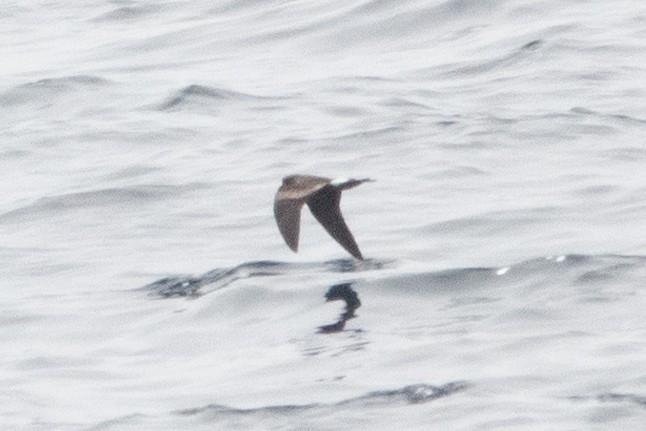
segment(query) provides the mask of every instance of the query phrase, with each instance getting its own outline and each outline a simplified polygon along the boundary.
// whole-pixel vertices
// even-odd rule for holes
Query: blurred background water
[[[0,420],[3,430],[256,429],[642,429],[646,423],[646,252],[644,219],[646,215],[646,4],[639,0],[599,1],[552,0],[262,1],[8,1],[0,4],[0,262]],[[342,209],[367,261],[355,263],[304,210],[299,254],[293,254],[283,242],[273,221],[272,200],[283,176],[295,173],[377,179],[343,194]],[[325,301],[325,292],[341,283],[351,287],[362,303],[340,333],[320,333],[317,328],[336,322],[344,303]]]

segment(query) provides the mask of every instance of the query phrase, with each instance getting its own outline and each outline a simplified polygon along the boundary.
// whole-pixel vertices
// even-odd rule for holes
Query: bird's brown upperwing
[[[289,247],[295,252],[297,252],[298,248],[300,225],[300,219],[301,209],[305,202],[305,199],[280,199],[276,198],[274,204],[274,214],[280,233]]]
[[[307,198],[306,201],[313,215],[332,237],[347,251],[357,259],[364,260],[358,247],[352,234],[348,228],[342,216],[339,205],[342,192],[329,184]]]

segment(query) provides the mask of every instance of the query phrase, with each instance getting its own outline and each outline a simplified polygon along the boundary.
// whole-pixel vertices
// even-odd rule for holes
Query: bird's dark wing
[[[346,250],[354,257],[361,260],[363,259],[362,255],[358,247],[341,214],[339,205],[342,192],[329,184],[307,198],[306,201],[313,215],[332,237]]]
[[[302,199],[282,199],[277,196],[274,203],[274,214],[280,233],[289,247],[295,252],[298,250],[298,246],[300,226],[300,219],[301,209],[305,201]]]

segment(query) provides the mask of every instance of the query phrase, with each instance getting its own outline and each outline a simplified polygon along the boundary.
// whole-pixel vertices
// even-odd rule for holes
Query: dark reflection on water
[[[356,317],[354,311],[362,305],[357,294],[351,287],[353,283],[348,282],[334,285],[329,288],[325,295],[326,301],[330,302],[331,301],[341,300],[345,302],[345,308],[335,323],[319,327],[318,332],[321,333],[333,333],[342,331],[345,327],[345,323],[350,319]]]

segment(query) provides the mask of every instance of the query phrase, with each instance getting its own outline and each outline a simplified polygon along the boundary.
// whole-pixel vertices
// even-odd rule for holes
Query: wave
[[[202,85],[192,84],[177,91],[164,102],[160,105],[159,110],[164,111],[174,110],[195,107],[217,107],[223,104],[229,103],[248,101],[262,101],[279,100],[283,98],[254,95],[220,88],[216,88]]]
[[[456,232],[466,233],[467,232],[475,236],[481,236],[490,235],[494,233],[506,231],[515,227],[522,228],[533,225],[540,225],[551,219],[561,217],[563,213],[563,208],[556,206],[544,206],[540,207],[519,208],[500,211],[494,211],[441,221],[436,222],[423,226],[418,227],[421,232],[437,235],[452,235]],[[469,171],[464,171],[460,173],[464,175]],[[471,174],[475,173],[477,171],[472,171]]]
[[[9,106],[32,102],[41,102],[47,100],[49,103],[51,98],[71,93],[80,90],[95,88],[107,85],[111,82],[101,77],[91,75],[72,75],[62,77],[48,78],[22,84],[7,91],[0,95],[0,106],[5,105]]]
[[[388,44],[395,47],[404,41],[420,44],[420,35],[428,36],[431,32],[444,37],[444,29],[453,25],[458,21],[473,21],[475,25],[481,25],[482,19],[499,8],[500,0],[452,0],[438,3],[434,2],[412,5],[403,3],[374,0],[351,5],[341,2],[333,2],[327,7],[322,8],[316,4],[304,3],[303,6],[291,8],[289,14],[272,14],[268,7],[255,6],[255,14],[248,15],[256,18],[262,15],[265,26],[254,26],[260,29],[239,40],[240,45],[251,46],[281,42],[306,44],[308,50],[323,52],[337,52],[373,46],[383,48]],[[213,13],[232,12],[222,9],[216,9]]]
[[[135,5],[129,6],[118,7],[111,11],[105,13],[93,19],[94,22],[111,21],[127,21],[137,19],[148,16],[159,11],[161,8],[156,5]]]
[[[439,70],[435,67],[421,69],[415,73],[423,75],[431,72],[435,78],[455,78],[455,76],[467,76],[471,75],[480,76],[484,73],[495,71],[502,68],[510,68],[528,59],[543,47],[544,43],[542,39],[536,39],[523,44],[519,47],[493,58],[487,57],[484,61],[478,60],[468,60],[462,63],[451,63],[444,65]]]
[[[646,407],[646,396],[636,394],[628,393],[622,393],[608,392],[606,393],[602,393],[596,396],[591,397],[583,396],[578,396],[570,397],[570,399],[577,401],[581,400],[582,401],[594,400],[602,402],[613,402],[618,403],[625,402],[640,405],[638,406]]]
[[[357,273],[382,269],[390,265],[392,261],[373,260],[369,259],[361,261],[357,261],[353,259],[341,259],[318,263],[292,263],[273,261],[256,261],[244,263],[231,268],[219,268],[198,276],[180,275],[165,277],[140,288],[155,297],[166,298],[184,297],[193,298],[224,288],[239,280],[253,278],[308,272]]]
[[[379,275],[381,270],[397,270],[398,261],[369,259],[362,261],[351,259],[342,259],[317,263],[291,263],[275,261],[256,261],[244,263],[230,268],[218,268],[199,276],[183,275],[168,276],[139,288],[152,296],[160,298],[195,298],[232,285],[243,279],[289,275],[325,273],[352,274],[353,279],[348,285],[359,285],[363,288],[381,289],[390,294],[419,296],[432,295],[444,292],[460,292],[466,289],[483,289],[487,287],[508,285],[512,286],[536,280],[553,280],[557,277],[563,277],[573,284],[593,283],[624,275],[629,276],[631,271],[646,270],[646,257],[621,255],[591,255],[571,254],[536,258],[507,266],[458,268],[423,272],[401,272],[397,274]]]
[[[110,81],[100,77],[91,75],[72,75],[70,76],[52,78],[48,78],[35,81],[20,85],[18,88],[30,88],[53,89],[72,89],[84,86],[93,86],[106,84]]]
[[[620,114],[610,113],[601,112],[586,108],[577,106],[570,109],[569,113],[576,116],[585,117],[593,117],[604,120],[618,121],[624,123],[627,125],[642,126],[646,123],[646,119],[641,118],[624,114]]]
[[[457,381],[438,386],[423,384],[415,384],[396,389],[370,392],[364,395],[331,403],[291,404],[262,406],[253,408],[239,408],[218,404],[211,404],[203,406],[172,411],[168,417],[164,418],[142,414],[132,414],[104,421],[90,428],[94,430],[116,430],[149,428],[153,424],[155,429],[166,424],[170,430],[187,426],[184,422],[189,420],[202,422],[214,429],[240,429],[294,429],[294,421],[305,421],[311,424],[311,429],[320,429],[311,419],[318,417],[327,417],[334,413],[349,416],[370,412],[377,413],[389,408],[416,406],[451,396],[469,388],[469,383],[462,381]]]
[[[59,215],[69,211],[90,208],[109,206],[125,206],[139,202],[165,199],[182,193],[187,190],[192,190],[198,185],[194,184],[189,186],[169,186],[153,185],[118,188],[111,188],[74,193],[42,198],[28,205],[0,214],[0,222],[22,222],[44,217],[49,217]]]
[[[259,414],[264,415],[269,414],[281,416],[288,415],[295,413],[330,408],[351,410],[369,408],[382,408],[400,404],[421,404],[452,395],[468,388],[468,383],[463,381],[451,382],[441,386],[436,386],[425,384],[415,384],[392,390],[373,391],[361,396],[352,398],[329,404],[280,405],[246,409],[233,408],[221,405],[210,405],[202,407],[181,410],[174,413],[184,416],[191,416],[204,414],[208,415],[213,414],[219,415],[226,414],[236,415],[240,414],[251,415]]]

